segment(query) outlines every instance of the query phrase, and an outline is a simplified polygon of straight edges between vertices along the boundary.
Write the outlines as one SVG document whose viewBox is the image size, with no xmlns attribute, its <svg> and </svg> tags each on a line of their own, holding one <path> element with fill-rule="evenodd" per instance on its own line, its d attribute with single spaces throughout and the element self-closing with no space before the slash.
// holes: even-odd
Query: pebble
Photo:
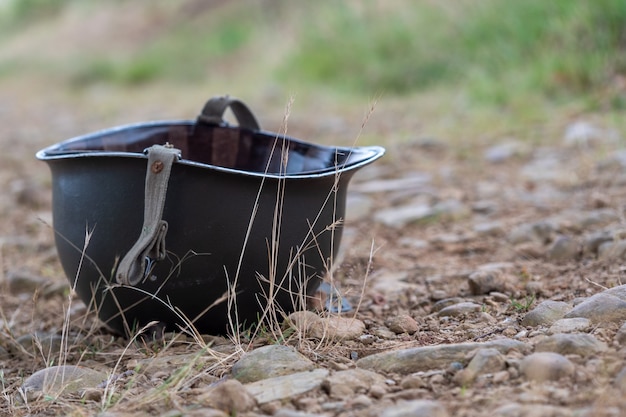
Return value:
<svg viewBox="0 0 626 417">
<path fill-rule="evenodd" d="M 456 374 L 454 378 L 460 385 L 465 385 L 472 382 L 479 376 L 485 374 L 492 374 L 505 369 L 506 363 L 505 357 L 496 349 L 490 348 L 478 349 L 466 368 Z"/>
<path fill-rule="evenodd" d="M 626 240 L 619 240 L 617 241 L 608 241 L 601 243 L 598 247 L 598 258 L 602 260 L 622 260 L 626 259 Z"/>
<path fill-rule="evenodd" d="M 14 295 L 26 293 L 33 293 L 39 289 L 44 287 L 49 282 L 47 279 L 24 270 L 15 270 L 6 272 L 6 280 L 8 284 L 9 291 Z"/>
<path fill-rule="evenodd" d="M 590 319 L 579 317 L 575 318 L 566 318 L 560 319 L 554 322 L 548 330 L 548 334 L 568 333 L 583 332 L 587 332 L 593 327 Z"/>
<path fill-rule="evenodd" d="M 581 317 L 589 319 L 593 324 L 622 323 L 626 318 L 626 301 L 623 300 L 605 291 L 592 296 L 577 305 L 563 317 L 570 318 Z"/>
<path fill-rule="evenodd" d="M 46 395 L 54 397 L 69 393 L 78 392 L 90 388 L 94 388 L 108 379 L 107 373 L 82 366 L 65 365 L 63 366 L 54 366 L 37 371 L 25 380 L 22 386 L 23 393 L 24 391 L 28 399 L 34 399 L 42 395 Z"/>
<path fill-rule="evenodd" d="M 615 337 L 616 342 L 621 345 L 626 345 L 626 321 L 620 328 L 616 334 Z"/>
<path fill-rule="evenodd" d="M 412 400 L 410 401 L 401 401 L 394 405 L 384 409 L 378 416 L 383 417 L 448 417 L 449 415 L 445 407 L 439 402 L 431 400 Z"/>
<path fill-rule="evenodd" d="M 528 150 L 526 145 L 518 141 L 508 141 L 490 147 L 484 152 L 484 156 L 485 160 L 491 163 L 501 163 L 506 161 L 516 156 L 519 156 L 527 153 Z"/>
<path fill-rule="evenodd" d="M 244 385 L 247 391 L 255 397 L 257 403 L 262 404 L 277 400 L 281 400 L 305 393 L 314 389 L 319 388 L 328 375 L 328 370 L 322 369 L 313 369 L 315 370 L 295 373 L 287 375 L 264 379 Z"/>
<path fill-rule="evenodd" d="M 473 313 L 481 311 L 482 306 L 473 302 L 463 302 L 451 305 L 442 309 L 437 314 L 442 317 L 449 316 L 459 316 L 465 314 Z"/>
<path fill-rule="evenodd" d="M 479 236 L 490 237 L 496 237 L 501 236 L 505 234 L 505 230 L 504 226 L 502 222 L 496 221 L 491 222 L 487 222 L 475 224 L 473 228 L 474 232 Z"/>
<path fill-rule="evenodd" d="M 392 331 L 397 334 L 407 333 L 409 334 L 413 334 L 417 331 L 419 327 L 417 321 L 407 314 L 401 314 L 392 316 L 385 321 L 385 325 Z"/>
<path fill-rule="evenodd" d="M 607 231 L 599 231 L 590 234 L 583 239 L 582 246 L 582 250 L 584 255 L 597 255 L 600 246 L 605 243 L 611 242 L 613 241 L 613 237 L 611 233 Z"/>
<path fill-rule="evenodd" d="M 572 334 L 555 334 L 539 341 L 535 346 L 535 352 L 555 352 L 564 355 L 578 355 L 584 357 L 606 351 L 608 348 L 606 344 L 597 340 L 594 336 L 583 333 L 574 333 Z"/>
<path fill-rule="evenodd" d="M 274 377 L 310 370 L 315 367 L 314 363 L 291 347 L 283 345 L 268 345 L 253 350 L 247 353 L 233 365 L 231 372 L 234 378 L 242 383 L 248 383 Z"/>
<path fill-rule="evenodd" d="M 446 369 L 453 362 L 465 362 L 468 353 L 477 349 L 486 348 L 493 348 L 504 354 L 511 350 L 515 350 L 525 353 L 531 350 L 530 345 L 511 339 L 498 339 L 482 343 L 472 342 L 419 347 L 378 353 L 357 360 L 357 367 L 383 373 L 397 373 L 403 375 L 424 371 L 440 369 Z"/>
<path fill-rule="evenodd" d="M 363 369 L 357 368 L 336 372 L 331 375 L 322 383 L 322 387 L 327 394 L 333 399 L 341 400 L 357 394 L 362 394 L 367 393 L 373 385 L 384 386 L 385 382 L 385 377 L 377 373 Z"/>
<path fill-rule="evenodd" d="M 496 269 L 484 269 L 473 272 L 468 278 L 468 282 L 471 294 L 474 295 L 479 295 L 488 294 L 494 291 L 499 292 L 506 292 L 506 286 L 505 275 L 500 271 Z"/>
<path fill-rule="evenodd" d="M 580 251 L 580 246 L 578 242 L 573 238 L 569 236 L 558 236 L 549 248 L 547 254 L 547 258 L 552 261 L 567 261 L 575 259 L 578 255 Z"/>
<path fill-rule="evenodd" d="M 499 407 L 491 413 L 494 417 L 573 417 L 573 414 L 568 409 L 551 405 L 537 404 L 528 404 L 510 403 Z"/>
<path fill-rule="evenodd" d="M 435 209 L 429 205 L 424 204 L 418 205 L 411 204 L 406 206 L 399 206 L 378 211 L 374 216 L 374 220 L 387 226 L 399 229 L 404 227 L 411 223 L 427 219 L 434 217 L 437 213 Z"/>
<path fill-rule="evenodd" d="M 226 412 L 229 415 L 236 415 L 253 409 L 257 404 L 254 396 L 249 392 L 241 382 L 233 379 L 229 379 L 217 382 L 209 386 L 207 392 L 199 396 L 196 400 L 199 404 Z"/>
<path fill-rule="evenodd" d="M 365 331 L 365 325 L 362 321 L 355 318 L 341 317 L 330 316 L 311 323 L 309 330 L 308 336 L 319 340 L 323 339 L 335 341 L 357 340 Z"/>
<path fill-rule="evenodd" d="M 433 312 L 437 312 L 441 310 L 446 307 L 463 302 L 466 300 L 464 298 L 456 297 L 452 297 L 450 298 L 446 298 L 438 300 L 432 307 L 431 311 Z"/>
<path fill-rule="evenodd" d="M 362 194 L 353 193 L 349 193 L 346 199 L 346 221 L 355 221 L 360 220 L 368 216 L 372 210 L 373 204 L 373 200 L 369 197 Z"/>
<path fill-rule="evenodd" d="M 573 375 L 575 370 L 574 364 L 564 356 L 558 353 L 550 352 L 537 352 L 523 358 L 520 363 L 520 371 L 527 379 L 540 382 L 552 380 L 556 380 Z"/>
<path fill-rule="evenodd" d="M 541 326 L 547 326 L 551 325 L 558 320 L 562 318 L 571 310 L 571 306 L 567 303 L 553 300 L 545 300 L 539 304 L 532 310 L 525 315 L 521 322 L 522 326 L 528 326 L 532 327 Z"/>
<path fill-rule="evenodd" d="M 621 391 L 622 393 L 626 393 L 626 367 L 623 367 L 616 376 L 613 383 L 615 387 Z"/>
<path fill-rule="evenodd" d="M 17 338 L 16 340 L 27 352 L 37 356 L 42 356 L 50 359 L 61 351 L 62 347 L 62 336 L 55 333 L 38 332 L 34 334 L 25 334 Z"/>
<path fill-rule="evenodd" d="M 541 221 L 539 222 L 522 224 L 514 227 L 508 235 L 507 240 L 511 243 L 515 245 L 522 243 L 531 242 L 548 243 L 551 239 L 551 237 L 555 227 L 550 223 L 545 221 Z"/>
</svg>

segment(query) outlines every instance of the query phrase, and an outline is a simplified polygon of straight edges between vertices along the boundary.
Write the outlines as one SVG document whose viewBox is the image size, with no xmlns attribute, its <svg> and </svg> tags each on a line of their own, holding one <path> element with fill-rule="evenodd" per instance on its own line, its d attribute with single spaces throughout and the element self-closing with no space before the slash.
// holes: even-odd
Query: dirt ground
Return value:
<svg viewBox="0 0 626 417">
<path fill-rule="evenodd" d="M 407 139 L 406 132 L 414 128 L 410 114 L 397 111 L 404 106 L 382 100 L 368 125 L 365 140 L 375 142 L 376 135 L 386 135 L 387 157 L 361 173 L 351 185 L 351 200 L 343 245 L 344 257 L 335 277 L 339 289 L 359 309 L 355 317 L 365 324 L 365 338 L 322 344 L 294 337 L 284 341 L 314 360 L 317 367 L 332 370 L 353 368 L 355 359 L 384 351 L 506 338 L 531 342 L 546 334 L 547 325 L 525 326 L 520 323 L 525 314 L 545 299 L 571 303 L 623 283 L 624 257 L 606 258 L 583 249 L 593 233 L 623 234 L 626 172 L 617 155 L 625 132 L 614 129 L 610 121 L 596 115 L 577 114 L 557 121 L 547 134 L 538 127 L 535 144 L 503 137 L 504 149 L 483 143 L 463 144 L 459 138 L 432 137 L 427 130 Z M 265 336 L 236 346 L 231 340 L 208 338 L 227 358 L 184 381 L 194 380 L 194 390 L 184 391 L 177 386 L 154 398 L 155 380 L 139 379 L 110 405 L 75 394 L 56 399 L 42 398 L 24 404 L 18 389 L 31 374 L 63 360 L 68 364 L 115 369 L 120 376 L 140 360 L 198 352 L 202 347 L 187 337 L 169 344 L 129 342 L 108 332 L 70 291 L 56 255 L 51 226 L 50 175 L 44 163 L 34 160 L 36 150 L 72 136 L 132 121 L 192 117 L 196 92 L 174 92 L 168 105 L 154 105 L 152 93 L 91 90 L 80 94 L 57 91 L 46 85 L 18 79 L 2 82 L 0 98 L 0 276 L 3 288 L 0 296 L 2 405 L 0 415 L 91 415 L 103 409 L 113 416 L 155 414 L 187 408 L 209 383 L 229 374 L 231 365 L 246 351 L 273 342 Z M 473 384 L 463 384 L 444 372 L 421 373 L 422 384 L 418 390 L 401 385 L 405 376 L 382 372 L 389 385 L 386 392 L 364 392 L 373 401 L 347 402 L 335 410 L 320 408 L 329 396 L 322 388 L 282 403 L 284 407 L 322 415 L 359 415 L 383 400 L 431 399 L 441 403 L 450 415 L 476 416 L 489 414 L 508 403 L 555 407 L 500 415 L 572 415 L 577 410 L 595 407 L 591 415 L 618 415 L 624 411 L 620 388 L 613 383 L 625 357 L 617 334 L 622 322 L 595 324 L 584 332 L 607 344 L 607 350 L 590 356 L 568 355 L 578 369 L 576 376 L 538 383 L 511 372 L 501 380 L 483 379 Z M 343 137 L 349 143 L 360 126 L 357 109 L 334 115 L 334 122 L 321 126 L 295 115 L 289 131 L 301 137 Z M 62 355 L 30 349 L 25 341 L 32 334 L 65 335 L 69 335 Z M 495 288 L 473 290 L 469 277 L 486 263 L 500 265 L 503 273 Z M 481 306 L 479 310 L 444 316 L 437 314 L 436 302 L 455 298 Z M 424 218 L 403 219 L 393 208 L 423 205 L 431 207 L 444 203 L 446 208 Z M 542 239 L 516 241 L 515 230 L 544 221 L 552 225 Z M 408 316 L 418 325 L 417 331 L 392 332 L 391 318 Z M 569 254 L 555 255 L 554 243 L 564 235 L 578 244 Z M 281 117 L 280 106 L 268 107 L 267 123 L 276 126 Z M 248 415 L 275 413 L 276 404 L 251 410 Z M 599 220 L 580 220 L 603 212 L 614 214 Z M 410 186 L 396 180 L 407 179 L 417 180 Z M 174 373 L 178 365 L 172 364 L 169 373 Z M 67 316 L 71 324 L 63 331 Z"/>
</svg>

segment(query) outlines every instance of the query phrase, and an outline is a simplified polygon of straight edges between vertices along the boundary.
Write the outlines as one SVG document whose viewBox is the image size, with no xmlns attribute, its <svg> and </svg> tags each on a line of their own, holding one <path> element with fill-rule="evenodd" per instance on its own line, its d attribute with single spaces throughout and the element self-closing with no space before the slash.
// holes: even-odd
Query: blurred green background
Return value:
<svg viewBox="0 0 626 417">
<path fill-rule="evenodd" d="M 0 80 L 39 80 L 40 94 L 59 89 L 77 96 L 99 92 L 98 100 L 108 100 L 102 90 L 111 91 L 121 100 L 136 98 L 139 106 L 153 99 L 180 110 L 181 117 L 201 105 L 201 97 L 228 92 L 257 104 L 281 109 L 292 95 L 306 105 L 300 118 L 307 119 L 316 111 L 326 120 L 358 102 L 360 112 L 378 98 L 380 107 L 397 116 L 397 129 L 407 132 L 429 125 L 435 134 L 445 125 L 469 122 L 477 132 L 489 126 L 504 131 L 533 123 L 547 123 L 560 113 L 599 112 L 616 115 L 626 107 L 626 0 L 364 0 L 295 2 L 284 0 L 183 0 L 174 2 L 167 0 L 0 0 Z M 411 117 L 423 120 L 420 127 Z M 279 120 L 268 120 L 273 128 Z M 116 102 L 109 106 L 130 106 Z"/>
</svg>

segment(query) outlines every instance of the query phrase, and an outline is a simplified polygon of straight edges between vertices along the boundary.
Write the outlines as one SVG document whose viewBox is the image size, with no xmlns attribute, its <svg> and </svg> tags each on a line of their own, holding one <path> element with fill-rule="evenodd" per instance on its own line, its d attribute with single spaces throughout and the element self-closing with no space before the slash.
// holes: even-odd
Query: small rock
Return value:
<svg viewBox="0 0 626 417">
<path fill-rule="evenodd" d="M 378 415 L 381 417 L 448 417 L 449 415 L 444 406 L 440 402 L 429 400 L 413 400 L 396 403 L 397 404 L 387 408 Z"/>
<path fill-rule="evenodd" d="M 587 334 L 578 333 L 574 334 L 555 334 L 539 341 L 535 347 L 535 351 L 540 352 L 555 352 L 564 355 L 578 355 L 584 357 L 606 351 L 608 347 L 605 343 L 598 341 L 594 336 Z"/>
<path fill-rule="evenodd" d="M 261 380 L 244 385 L 247 391 L 253 395 L 258 403 L 261 404 L 277 400 L 281 400 L 299 395 L 319 387 L 326 378 L 329 372 L 324 369 L 317 369 L 310 371 L 302 372 L 271 378 Z"/>
<path fill-rule="evenodd" d="M 16 341 L 28 352 L 36 356 L 41 356 L 49 358 L 59 353 L 62 347 L 62 336 L 55 333 L 38 332 L 34 334 L 26 334 L 18 337 Z"/>
<path fill-rule="evenodd" d="M 621 345 L 626 345 L 626 323 L 624 323 L 620 328 L 616 334 L 615 338 L 617 342 Z"/>
<path fill-rule="evenodd" d="M 432 307 L 432 312 L 437 312 L 441 310 L 446 307 L 466 301 L 465 300 L 465 299 L 458 297 L 452 297 L 450 298 L 446 298 L 438 300 Z"/>
<path fill-rule="evenodd" d="M 346 199 L 346 219 L 350 221 L 354 221 L 362 219 L 368 216 L 372 210 L 373 204 L 372 198 L 369 197 L 362 194 L 349 193 Z"/>
<path fill-rule="evenodd" d="M 505 234 L 505 230 L 503 224 L 497 221 L 493 221 L 495 222 L 491 222 L 479 223 L 474 225 L 473 229 L 476 234 L 480 236 L 495 237 L 501 236 Z"/>
<path fill-rule="evenodd" d="M 566 318 L 572 318 L 579 317 L 588 318 L 593 324 L 614 323 L 620 323 L 626 320 L 626 302 L 619 298 L 606 292 L 602 292 L 594 295 L 577 305 L 564 316 Z"/>
<path fill-rule="evenodd" d="M 447 316 L 456 316 L 473 313 L 481 311 L 482 306 L 472 302 L 461 302 L 444 308 L 439 311 L 438 315 L 442 317 Z"/>
<path fill-rule="evenodd" d="M 616 376 L 614 382 L 615 387 L 621 391 L 622 393 L 626 393 L 626 367 L 625 367 L 621 369 L 621 370 Z"/>
<path fill-rule="evenodd" d="M 12 294 L 33 293 L 39 289 L 44 287 L 48 282 L 48 280 L 42 277 L 23 270 L 7 271 L 6 278 L 9 290 Z"/>
<path fill-rule="evenodd" d="M 592 324 L 590 320 L 586 318 L 564 318 L 554 322 L 548 330 L 548 334 L 569 333 L 582 332 L 586 332 L 590 330 L 592 326 Z"/>
<path fill-rule="evenodd" d="M 64 366 L 53 366 L 36 372 L 25 380 L 22 386 L 22 390 L 26 393 L 28 399 L 33 399 L 43 394 L 55 397 L 64 394 L 78 392 L 90 388 L 94 388 L 109 378 L 106 373 L 85 367 L 79 366 L 66 365 Z"/>
<path fill-rule="evenodd" d="M 598 247 L 598 258 L 602 260 L 622 260 L 626 259 L 626 240 L 619 240 L 617 241 L 608 241 L 601 243 Z"/>
<path fill-rule="evenodd" d="M 527 153 L 527 146 L 521 142 L 515 141 L 510 141 L 502 143 L 489 147 L 484 153 L 484 157 L 488 162 L 493 163 L 501 163 L 506 161 L 512 158 L 512 157 L 521 155 Z"/>
<path fill-rule="evenodd" d="M 337 317 L 333 317 L 331 316 L 318 321 L 311 324 L 309 330 L 309 336 L 315 339 L 324 339 L 337 341 L 346 340 L 352 340 L 356 339 L 363 334 L 365 330 L 365 326 L 363 322 L 355 318 Z"/>
<path fill-rule="evenodd" d="M 498 270 L 485 270 L 487 269 L 474 272 L 468 277 L 468 282 L 471 294 L 474 295 L 479 295 L 488 294 L 493 291 L 502 292 L 506 291 L 506 284 L 504 274 Z"/>
<path fill-rule="evenodd" d="M 515 245 L 528 242 L 536 242 L 544 244 L 550 242 L 552 234 L 554 230 L 554 226 L 548 222 L 542 221 L 543 222 L 529 223 L 520 225 L 512 229 L 508 236 L 508 241 Z"/>
<path fill-rule="evenodd" d="M 529 326 L 533 327 L 538 326 L 546 326 L 551 325 L 556 321 L 564 317 L 567 312 L 571 310 L 571 306 L 564 302 L 549 300 L 547 300 L 542 302 L 531 311 L 525 315 L 521 322 L 522 326 Z"/>
<path fill-rule="evenodd" d="M 462 385 L 470 383 L 476 379 L 480 375 L 498 372 L 505 368 L 505 358 L 497 349 L 489 348 L 479 349 L 474 356 L 466 368 L 455 375 L 454 379 Z"/>
<path fill-rule="evenodd" d="M 400 314 L 402 315 L 393 316 L 386 320 L 385 325 L 392 331 L 397 334 L 407 333 L 409 334 L 413 334 L 417 331 L 419 327 L 417 322 L 410 315 L 404 314 Z"/>
<path fill-rule="evenodd" d="M 412 374 L 403 378 L 400 382 L 400 387 L 405 390 L 419 388 L 423 388 L 427 386 L 426 382 L 422 376 L 418 374 Z"/>
<path fill-rule="evenodd" d="M 498 339 L 482 343 L 467 343 L 427 346 L 393 351 L 381 352 L 357 360 L 357 367 L 383 373 L 397 373 L 403 375 L 424 371 L 439 369 L 445 369 L 453 362 L 464 362 L 468 353 L 480 348 L 493 348 L 504 354 L 512 350 L 517 350 L 521 352 L 528 352 L 531 348 L 527 344 L 511 339 Z"/>
<path fill-rule="evenodd" d="M 558 236 L 548 250 L 547 256 L 549 260 L 556 261 L 567 261 L 575 259 L 578 255 L 580 250 L 578 242 L 574 239 L 568 236 Z"/>
<path fill-rule="evenodd" d="M 336 372 L 331 375 L 323 382 L 322 387 L 329 395 L 332 399 L 345 399 L 360 393 L 367 393 L 373 385 L 384 385 L 385 381 L 385 377 L 374 372 L 358 368 Z"/>
<path fill-rule="evenodd" d="M 600 246 L 605 243 L 613 241 L 613 237 L 610 232 L 604 231 L 595 232 L 585 237 L 582 244 L 582 248 L 583 254 L 588 255 L 597 255 Z"/>
<path fill-rule="evenodd" d="M 399 228 L 407 226 L 408 224 L 434 217 L 438 213 L 429 205 L 412 205 L 395 207 L 379 211 L 374 215 L 374 219 L 378 222 L 390 227 Z"/>
<path fill-rule="evenodd" d="M 241 382 L 233 379 L 218 382 L 213 384 L 209 387 L 207 392 L 199 396 L 196 401 L 204 406 L 224 411 L 230 415 L 236 415 L 253 409 L 256 405 L 256 401 L 253 395 L 249 393 Z"/>
<path fill-rule="evenodd" d="M 536 404 L 528 404 L 510 403 L 499 407 L 493 411 L 494 417 L 573 417 L 574 415 L 569 409 L 550 405 Z"/>
<path fill-rule="evenodd" d="M 234 378 L 242 383 L 247 383 L 278 376 L 299 372 L 311 370 L 315 367 L 312 361 L 289 346 L 281 345 L 268 345 L 253 350 L 247 353 L 238 361 L 233 366 L 231 371 Z"/>
<path fill-rule="evenodd" d="M 556 380 L 574 375 L 575 365 L 567 358 L 560 354 L 552 352 L 538 352 L 530 355 L 521 360 L 520 365 L 520 371 L 527 379 L 541 382 L 543 381 Z"/>
</svg>

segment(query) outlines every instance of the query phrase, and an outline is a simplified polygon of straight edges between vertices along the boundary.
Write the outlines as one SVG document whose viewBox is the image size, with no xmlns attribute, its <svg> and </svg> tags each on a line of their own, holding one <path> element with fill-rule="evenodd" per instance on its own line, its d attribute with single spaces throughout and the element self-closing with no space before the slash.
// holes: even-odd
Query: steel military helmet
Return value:
<svg viewBox="0 0 626 417">
<path fill-rule="evenodd" d="M 302 298 L 315 292 L 339 248 L 348 182 L 356 170 L 381 157 L 385 149 L 378 147 L 331 147 L 312 144 L 279 134 L 261 130 L 252 112 L 239 100 L 227 96 L 210 99 L 196 120 L 148 122 L 118 127 L 74 138 L 43 149 L 35 156 L 48 164 L 52 174 L 53 220 L 56 247 L 65 273 L 82 300 L 96 309 L 101 320 L 114 330 L 130 335 L 140 326 L 157 320 L 173 330 L 192 325 L 200 332 L 221 333 L 254 323 L 263 318 L 268 306 L 288 313 L 302 305 Z M 229 107 L 239 126 L 225 123 L 222 116 Z"/>
</svg>

